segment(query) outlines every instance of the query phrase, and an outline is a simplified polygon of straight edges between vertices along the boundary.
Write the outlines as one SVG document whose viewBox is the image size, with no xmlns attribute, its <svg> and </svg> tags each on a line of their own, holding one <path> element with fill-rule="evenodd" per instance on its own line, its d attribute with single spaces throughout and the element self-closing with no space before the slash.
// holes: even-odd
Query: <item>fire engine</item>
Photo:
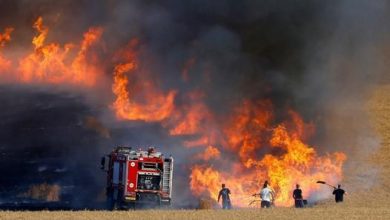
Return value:
<svg viewBox="0 0 390 220">
<path fill-rule="evenodd" d="M 150 148 L 146 151 L 136 150 L 126 147 L 116 147 L 110 154 L 103 157 L 101 161 L 101 167 L 107 174 L 107 184 L 106 188 L 107 204 L 109 209 L 124 208 L 132 208 L 141 207 L 145 205 L 153 207 L 160 206 L 167 206 L 171 204 L 173 168 L 173 160 L 172 156 L 166 157 L 161 153 L 154 150 L 154 148 Z"/>
</svg>

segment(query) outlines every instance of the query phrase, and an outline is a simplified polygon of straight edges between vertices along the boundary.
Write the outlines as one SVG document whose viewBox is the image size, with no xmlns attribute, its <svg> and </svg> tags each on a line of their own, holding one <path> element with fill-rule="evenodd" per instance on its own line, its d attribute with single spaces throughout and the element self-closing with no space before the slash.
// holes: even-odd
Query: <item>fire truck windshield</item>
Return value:
<svg viewBox="0 0 390 220">
<path fill-rule="evenodd" d="M 144 175 L 139 175 L 138 178 L 138 185 L 137 183 L 138 189 L 147 190 L 159 190 L 160 188 L 160 181 L 161 177 L 160 176 Z"/>
</svg>

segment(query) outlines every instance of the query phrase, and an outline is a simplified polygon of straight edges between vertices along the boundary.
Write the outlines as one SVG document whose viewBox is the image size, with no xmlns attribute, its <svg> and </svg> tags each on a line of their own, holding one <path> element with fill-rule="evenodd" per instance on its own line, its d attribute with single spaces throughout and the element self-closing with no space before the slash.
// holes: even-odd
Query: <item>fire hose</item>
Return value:
<svg viewBox="0 0 390 220">
<path fill-rule="evenodd" d="M 327 183 L 324 181 L 318 181 L 315 183 L 322 184 L 323 184 L 331 187 L 336 189 L 336 187 L 332 185 Z"/>
<path fill-rule="evenodd" d="M 323 184 L 333 188 L 336 189 L 336 186 L 329 184 L 324 181 L 318 181 L 315 183 L 322 184 Z M 261 199 L 259 200 L 255 200 L 257 199 L 253 200 L 248 204 L 249 206 L 255 203 L 255 202 L 262 201 Z M 256 193 L 250 196 L 254 197 L 260 195 L 260 193 Z M 273 200 L 271 203 L 273 204 Z"/>
<path fill-rule="evenodd" d="M 255 199 L 251 201 L 248 205 L 249 206 L 253 205 L 254 203 L 263 201 L 263 199 L 259 198 L 261 199 Z M 255 197 L 260 196 L 260 193 L 256 193 L 254 194 L 253 194 L 249 197 Z M 272 198 L 270 202 L 271 204 L 271 206 L 275 206 L 274 201 L 275 198 Z"/>
</svg>

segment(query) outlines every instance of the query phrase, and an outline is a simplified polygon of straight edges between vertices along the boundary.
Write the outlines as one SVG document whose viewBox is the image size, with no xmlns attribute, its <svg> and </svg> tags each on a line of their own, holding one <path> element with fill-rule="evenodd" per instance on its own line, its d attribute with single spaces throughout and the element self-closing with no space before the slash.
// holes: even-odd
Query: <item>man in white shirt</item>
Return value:
<svg viewBox="0 0 390 220">
<path fill-rule="evenodd" d="M 267 181 L 265 184 L 264 182 L 263 188 L 260 193 L 261 200 L 261 208 L 270 208 L 271 206 L 271 204 L 274 198 L 274 194 L 273 190 L 269 187 Z"/>
</svg>

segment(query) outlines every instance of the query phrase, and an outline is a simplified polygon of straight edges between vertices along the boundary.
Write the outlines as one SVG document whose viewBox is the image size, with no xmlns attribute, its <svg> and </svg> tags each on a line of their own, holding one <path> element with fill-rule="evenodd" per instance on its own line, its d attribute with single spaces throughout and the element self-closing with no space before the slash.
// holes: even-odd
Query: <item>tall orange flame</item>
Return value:
<svg viewBox="0 0 390 220">
<path fill-rule="evenodd" d="M 170 127 L 169 133 L 174 136 L 181 135 L 190 135 L 197 134 L 207 127 L 207 122 L 211 121 L 211 114 L 209 110 L 202 100 L 205 95 L 199 91 L 194 91 L 189 93 L 185 97 L 187 102 L 181 106 L 176 111 L 172 117 L 169 126 Z"/>
<path fill-rule="evenodd" d="M 89 48 L 97 42 L 102 35 L 103 29 L 98 27 L 89 29 L 87 33 L 84 34 L 84 38 L 80 44 L 80 48 L 76 56 L 72 58 L 70 51 L 78 46 L 72 43 L 66 43 L 63 47 L 57 43 L 52 43 L 46 44 L 45 42 L 49 32 L 49 27 L 44 26 L 42 17 L 39 17 L 32 27 L 39 33 L 33 38 L 32 43 L 34 46 L 34 51 L 23 58 L 19 60 L 19 65 L 16 69 L 17 74 L 15 79 L 27 83 L 31 82 L 61 84 L 59 83 L 78 84 L 90 86 L 96 84 L 96 79 L 101 73 L 100 68 L 96 67 L 96 63 L 92 63 L 90 64 L 86 58 Z"/>
<path fill-rule="evenodd" d="M 72 80 L 78 83 L 84 83 L 90 86 L 95 85 L 97 78 L 97 76 L 101 75 L 100 70 L 101 72 L 101 67 L 97 66 L 96 63 L 90 64 L 87 59 L 88 53 L 89 48 L 98 42 L 103 32 L 103 29 L 99 27 L 95 27 L 89 29 L 84 35 L 83 41 L 81 42 L 80 49 L 77 55 L 73 61 L 71 65 L 71 69 L 73 70 L 73 75 Z"/>
<path fill-rule="evenodd" d="M 38 17 L 38 18 L 34 24 L 33 23 L 33 28 L 35 28 L 39 34 L 33 38 L 32 43 L 35 47 L 35 51 L 43 46 L 48 34 L 49 30 L 49 28 L 43 25 L 43 19 L 42 17 Z"/>
<path fill-rule="evenodd" d="M 165 95 L 154 85 L 152 81 L 144 81 L 140 86 L 142 91 L 144 91 L 141 98 L 142 100 L 138 102 L 135 99 L 135 95 L 129 89 L 129 76 L 125 73 L 136 74 L 135 72 L 137 68 L 136 55 L 133 47 L 138 43 L 134 39 L 129 45 L 126 53 L 121 53 L 125 62 L 117 65 L 114 71 L 114 82 L 112 87 L 113 93 L 117 96 L 112 106 L 116 113 L 116 116 L 121 119 L 134 120 L 140 120 L 148 122 L 155 121 L 161 121 L 170 116 L 174 108 L 174 100 L 176 93 L 175 91 L 169 91 L 167 95 Z"/>
</svg>

